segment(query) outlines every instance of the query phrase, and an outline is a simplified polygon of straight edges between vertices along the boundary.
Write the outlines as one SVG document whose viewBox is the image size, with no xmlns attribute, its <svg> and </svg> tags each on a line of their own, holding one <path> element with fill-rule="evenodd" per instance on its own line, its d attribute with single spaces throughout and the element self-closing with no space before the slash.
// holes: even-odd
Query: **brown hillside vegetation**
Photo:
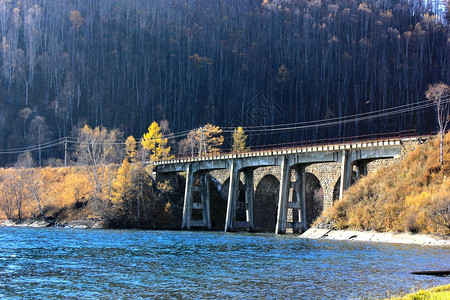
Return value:
<svg viewBox="0 0 450 300">
<path fill-rule="evenodd" d="M 446 134 L 444 141 L 444 166 L 441 170 L 439 158 L 439 139 L 434 139 L 425 144 L 420 146 L 402 160 L 395 164 L 363 178 L 348 190 L 344 198 L 324 212 L 322 216 L 317 222 L 324 223 L 330 223 L 334 228 L 343 229 L 348 228 L 365 230 L 411 232 L 450 234 L 450 134 Z"/>
<path fill-rule="evenodd" d="M 24 182 L 25 174 L 33 172 L 33 178 L 35 182 L 42 205 L 45 209 L 45 215 L 51 217 L 55 214 L 62 214 L 61 218 L 73 218 L 78 216 L 72 215 L 76 210 L 71 211 L 71 208 L 80 207 L 85 203 L 93 192 L 88 173 L 82 168 L 73 167 L 63 168 L 52 168 L 49 167 L 40 169 L 36 168 L 20 169 L 0 169 L 0 219 L 12 219 L 31 218 L 38 215 L 37 203 L 32 198 L 31 191 Z"/>
</svg>

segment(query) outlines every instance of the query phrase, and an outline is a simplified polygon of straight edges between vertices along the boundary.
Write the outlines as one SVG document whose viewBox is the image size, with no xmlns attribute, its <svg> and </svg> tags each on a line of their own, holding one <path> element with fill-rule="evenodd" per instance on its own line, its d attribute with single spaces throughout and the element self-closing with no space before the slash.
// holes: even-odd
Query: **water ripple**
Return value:
<svg viewBox="0 0 450 300">
<path fill-rule="evenodd" d="M 428 247 L 413 245 L 395 245 L 353 242 L 311 241 L 299 239 L 292 235 L 278 236 L 267 234 L 236 234 L 201 232 L 93 230 L 14 228 L 0 228 L 0 298 L 13 299 L 112 299 L 146 298 L 181 299 L 214 299 L 221 298 L 244 299 L 290 299 L 297 298 L 320 299 L 354 299 L 382 297 L 390 293 L 408 292 L 413 288 L 449 283 L 447 278 L 426 277 L 409 274 L 413 270 L 450 268 L 450 249 L 446 247 Z"/>
</svg>

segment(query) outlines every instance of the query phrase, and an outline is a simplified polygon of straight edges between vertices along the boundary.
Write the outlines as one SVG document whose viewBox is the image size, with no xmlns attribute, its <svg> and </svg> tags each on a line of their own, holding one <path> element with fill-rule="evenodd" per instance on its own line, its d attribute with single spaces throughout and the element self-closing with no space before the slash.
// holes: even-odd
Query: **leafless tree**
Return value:
<svg viewBox="0 0 450 300">
<path fill-rule="evenodd" d="M 31 89 L 34 78 L 35 68 L 37 63 L 38 49 L 38 45 L 41 33 L 40 23 L 41 13 L 41 8 L 37 5 L 32 5 L 27 11 L 25 15 L 24 30 L 25 39 L 26 45 L 26 60 L 25 58 L 22 65 L 23 71 L 22 76 L 25 82 L 26 90 L 25 105 L 28 105 L 29 95 L 29 89 Z"/>
<path fill-rule="evenodd" d="M 0 111 L 0 135 L 1 137 L 3 133 L 5 128 L 7 117 L 7 116 L 6 112 L 2 111 Z"/>
<path fill-rule="evenodd" d="M 30 134 L 30 140 L 32 143 L 36 143 L 38 146 L 38 163 L 40 168 L 42 165 L 42 153 L 41 145 L 46 142 L 50 140 L 49 139 L 51 132 L 46 124 L 46 121 L 44 117 L 40 116 L 36 116 L 31 122 L 29 130 Z"/>
<path fill-rule="evenodd" d="M 42 187 L 43 183 L 40 177 L 40 173 L 34 168 L 34 163 L 31 155 L 28 151 L 19 156 L 17 161 L 14 167 L 20 170 L 20 184 L 23 190 L 22 195 L 26 194 L 35 200 L 38 206 L 39 211 L 43 219 L 47 220 L 45 216 L 44 211 L 42 205 Z"/>
<path fill-rule="evenodd" d="M 438 197 L 433 204 L 430 209 L 429 214 L 430 217 L 435 223 L 448 229 L 450 229 L 450 198 L 446 197 Z"/>
<path fill-rule="evenodd" d="M 97 127 L 93 129 L 86 125 L 85 127 L 79 130 L 77 140 L 78 146 L 75 155 L 78 163 L 85 165 L 89 168 L 96 195 L 100 195 L 103 187 L 108 166 L 108 164 L 119 162 L 122 158 L 120 153 L 123 151 L 122 146 L 118 141 L 122 138 L 122 133 L 117 130 L 109 130 L 105 128 Z"/>
<path fill-rule="evenodd" d="M 199 144 L 197 139 L 195 138 L 197 134 L 197 130 L 191 130 L 188 134 L 186 138 L 182 139 L 178 144 L 178 153 L 186 155 L 187 154 L 191 156 L 193 158 L 197 150 L 198 152 L 199 150 Z"/>
<path fill-rule="evenodd" d="M 40 174 L 36 169 L 33 168 L 21 169 L 21 178 L 25 188 L 31 196 L 36 202 L 38 206 L 39 211 L 43 219 L 47 221 L 42 205 L 42 192 L 43 194 L 42 188 L 43 184 L 41 179 Z"/>
<path fill-rule="evenodd" d="M 443 150 L 443 137 L 447 126 L 450 120 L 450 87 L 443 83 L 436 83 L 429 86 L 426 92 L 426 98 L 434 102 L 436 106 L 436 111 L 440 134 L 440 159 L 441 167 L 445 166 L 444 165 Z"/>
<path fill-rule="evenodd" d="M 14 181 L 14 175 L 12 172 L 8 172 L 1 175 L 0 178 L 1 187 L 0 190 L 0 205 L 1 209 L 5 214 L 8 219 L 13 219 L 13 216 L 17 201 L 18 200 L 14 197 L 18 194 L 11 188 L 17 186 L 11 183 Z M 19 208 L 19 212 L 22 210 Z M 18 206 L 21 207 L 21 205 Z"/>
<path fill-rule="evenodd" d="M 32 112 L 30 108 L 26 107 L 27 108 L 24 108 L 19 111 L 19 115 L 23 120 L 23 133 L 24 139 L 26 136 L 26 123 L 28 119 Z"/>
<path fill-rule="evenodd" d="M 160 121 L 160 125 L 162 136 L 163 138 L 167 138 L 168 140 L 167 145 L 171 147 L 171 151 L 174 152 L 177 150 L 175 148 L 177 145 L 174 134 L 171 130 L 169 124 L 170 123 L 166 120 L 162 120 Z"/>
</svg>

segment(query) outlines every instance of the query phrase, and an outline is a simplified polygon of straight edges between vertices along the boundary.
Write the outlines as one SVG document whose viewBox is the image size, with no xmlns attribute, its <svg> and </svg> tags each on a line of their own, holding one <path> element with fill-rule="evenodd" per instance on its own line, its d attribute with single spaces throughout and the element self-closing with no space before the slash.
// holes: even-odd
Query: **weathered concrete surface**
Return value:
<svg viewBox="0 0 450 300">
<path fill-rule="evenodd" d="M 0 221 L 0 226 L 14 227 L 12 226 L 14 226 L 16 222 L 12 220 L 4 220 Z"/>
<path fill-rule="evenodd" d="M 88 228 L 102 228 L 101 223 L 100 221 L 86 220 L 75 220 L 77 221 L 72 221 L 68 222 L 66 227 L 73 228 L 87 229 Z"/>
<path fill-rule="evenodd" d="M 325 236 L 332 230 L 328 229 L 311 228 L 309 229 L 300 235 L 301 238 L 314 239 L 320 239 L 325 237 Z"/>
<path fill-rule="evenodd" d="M 32 227 L 36 228 L 49 227 L 51 226 L 51 223 L 41 220 L 24 219 L 22 220 L 17 221 L 11 220 L 6 220 L 0 221 L 0 226 L 15 227 Z"/>
<path fill-rule="evenodd" d="M 46 227 L 50 227 L 52 224 L 46 221 L 42 220 L 37 220 L 39 221 L 35 221 L 28 226 L 30 227 L 39 228 Z"/>
<path fill-rule="evenodd" d="M 313 239 L 342 240 L 348 240 L 368 242 L 378 242 L 389 243 L 408 244 L 431 245 L 440 246 L 450 246 L 450 240 L 447 238 L 423 234 L 401 233 L 397 233 L 389 232 L 383 233 L 372 231 L 337 230 L 310 228 L 301 235 L 300 238 Z"/>
</svg>

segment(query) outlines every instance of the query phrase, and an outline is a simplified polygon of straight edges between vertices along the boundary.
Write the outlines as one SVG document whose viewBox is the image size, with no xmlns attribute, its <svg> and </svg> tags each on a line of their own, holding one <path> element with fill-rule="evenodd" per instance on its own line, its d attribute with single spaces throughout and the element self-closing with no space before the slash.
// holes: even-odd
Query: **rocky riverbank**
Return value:
<svg viewBox="0 0 450 300">
<path fill-rule="evenodd" d="M 0 226 L 17 227 L 28 227 L 39 228 L 50 227 L 73 228 L 80 228 L 84 229 L 91 228 L 95 229 L 96 228 L 103 228 L 103 224 L 101 221 L 89 220 L 76 220 L 64 223 L 52 223 L 47 221 L 41 220 L 24 219 L 16 221 L 12 220 L 6 220 L 0 221 Z"/>
<path fill-rule="evenodd" d="M 422 234 L 402 233 L 385 232 L 365 231 L 343 230 L 322 229 L 313 227 L 309 229 L 299 236 L 302 238 L 310 239 L 345 240 L 349 240 L 367 242 L 377 242 L 390 243 L 409 244 L 430 245 L 441 246 L 450 246 L 450 241 L 449 237 L 438 236 Z"/>
</svg>

